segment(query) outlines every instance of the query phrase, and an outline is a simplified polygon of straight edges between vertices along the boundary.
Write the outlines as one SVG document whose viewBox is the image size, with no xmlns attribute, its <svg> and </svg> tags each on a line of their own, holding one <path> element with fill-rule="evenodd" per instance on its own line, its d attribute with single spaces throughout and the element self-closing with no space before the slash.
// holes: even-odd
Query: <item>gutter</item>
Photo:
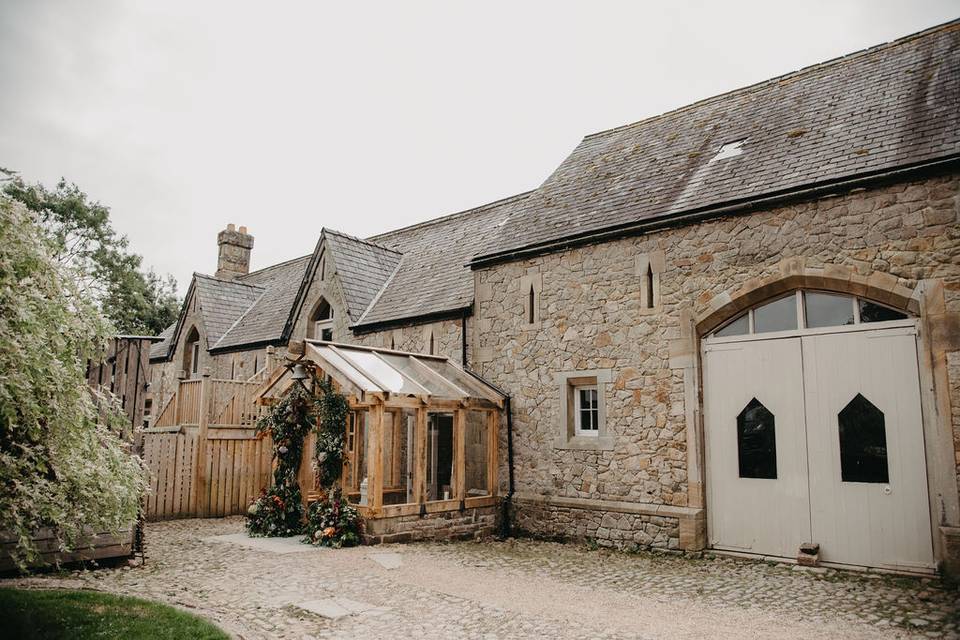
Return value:
<svg viewBox="0 0 960 640">
<path fill-rule="evenodd" d="M 687 212 L 663 214 L 637 222 L 630 222 L 598 230 L 587 231 L 580 234 L 502 252 L 478 256 L 467 264 L 474 270 L 485 267 L 514 261 L 538 255 L 560 251 L 584 245 L 602 242 L 700 222 L 727 215 L 745 214 L 756 210 L 786 204 L 800 200 L 807 200 L 836 195 L 856 189 L 920 177 L 938 175 L 960 168 L 960 153 L 937 159 L 828 182 L 812 184 L 764 196 L 694 209 Z"/>
</svg>

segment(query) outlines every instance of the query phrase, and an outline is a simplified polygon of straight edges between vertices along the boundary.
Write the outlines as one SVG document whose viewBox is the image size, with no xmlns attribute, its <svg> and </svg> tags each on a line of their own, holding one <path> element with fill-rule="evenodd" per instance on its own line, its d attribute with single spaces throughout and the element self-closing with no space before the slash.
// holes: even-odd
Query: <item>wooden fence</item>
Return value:
<svg viewBox="0 0 960 640">
<path fill-rule="evenodd" d="M 175 424 L 154 426 L 145 430 L 143 456 L 150 475 L 150 489 L 146 501 L 146 517 L 152 520 L 188 517 L 224 516 L 244 513 L 250 503 L 272 480 L 272 445 L 269 437 L 257 437 L 253 425 L 257 415 L 252 393 L 260 384 L 249 381 L 216 380 L 205 374 L 201 379 L 181 381 L 177 392 L 158 417 L 158 423 L 170 421 L 169 415 L 176 416 Z"/>
</svg>

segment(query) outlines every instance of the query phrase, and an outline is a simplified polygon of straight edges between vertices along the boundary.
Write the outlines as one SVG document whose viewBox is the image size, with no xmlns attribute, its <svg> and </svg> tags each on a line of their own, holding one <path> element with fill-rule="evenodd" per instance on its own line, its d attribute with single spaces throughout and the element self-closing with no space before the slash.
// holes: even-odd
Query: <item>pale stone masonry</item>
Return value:
<svg viewBox="0 0 960 640">
<path fill-rule="evenodd" d="M 443 355 L 471 369 L 510 395 L 511 420 L 499 425 L 499 483 L 509 520 L 520 531 L 551 538 L 590 539 L 603 546 L 699 550 L 711 545 L 703 345 L 715 330 L 759 305 L 798 290 L 855 296 L 883 306 L 915 330 L 921 423 L 907 426 L 922 440 L 925 467 L 906 470 L 922 479 L 929 501 L 928 572 L 937 566 L 960 571 L 960 87 L 960 30 L 955 22 L 645 120 L 588 136 L 537 190 L 363 240 L 324 228 L 313 254 L 248 273 L 253 236 L 230 226 L 217 238 L 220 258 L 216 277 L 195 275 L 179 318 L 152 352 L 152 395 L 158 413 L 178 379 L 210 366 L 215 378 L 251 379 L 283 360 L 291 343 L 319 339 Z M 441 518 L 414 516 L 370 534 L 387 541 L 491 531 L 493 510 Z M 189 356 L 190 335 L 200 341 L 199 370 Z M 583 430 L 583 420 L 596 420 L 595 431 Z M 887 488 L 895 494 L 901 487 L 896 476 Z M 776 456 L 795 454 L 779 444 Z M 868 532 L 880 537 L 886 524 Z"/>
</svg>

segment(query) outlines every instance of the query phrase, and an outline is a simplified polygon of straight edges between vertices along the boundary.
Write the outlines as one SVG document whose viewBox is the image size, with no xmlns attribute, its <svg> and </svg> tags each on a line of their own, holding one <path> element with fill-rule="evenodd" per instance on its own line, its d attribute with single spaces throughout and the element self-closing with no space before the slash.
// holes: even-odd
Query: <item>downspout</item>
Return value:
<svg viewBox="0 0 960 640">
<path fill-rule="evenodd" d="M 508 493 L 502 504 L 501 525 L 500 538 L 509 538 L 511 535 L 511 514 L 512 500 L 515 492 L 514 473 L 513 427 L 512 421 L 511 398 L 507 394 L 504 405 L 507 421 L 507 442 L 508 464 Z"/>
</svg>

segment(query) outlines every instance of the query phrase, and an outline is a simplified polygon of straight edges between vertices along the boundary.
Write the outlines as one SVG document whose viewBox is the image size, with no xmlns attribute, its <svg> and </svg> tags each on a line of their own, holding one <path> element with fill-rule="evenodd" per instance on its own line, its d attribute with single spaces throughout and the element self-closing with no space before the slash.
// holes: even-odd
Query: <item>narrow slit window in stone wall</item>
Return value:
<svg viewBox="0 0 960 640">
<path fill-rule="evenodd" d="M 527 320 L 529 324 L 533 324 L 535 320 L 535 293 L 532 283 L 529 288 L 528 296 L 527 315 Z"/>
</svg>

